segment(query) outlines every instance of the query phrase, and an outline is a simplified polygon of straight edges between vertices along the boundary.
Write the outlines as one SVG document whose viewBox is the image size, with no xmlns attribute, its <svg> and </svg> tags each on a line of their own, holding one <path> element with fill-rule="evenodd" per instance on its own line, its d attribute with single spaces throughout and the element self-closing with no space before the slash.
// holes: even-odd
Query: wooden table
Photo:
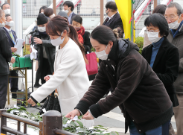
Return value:
<svg viewBox="0 0 183 135">
<path fill-rule="evenodd" d="M 27 83 L 27 68 L 23 68 L 15 67 L 12 69 L 9 70 L 11 71 L 15 71 L 15 70 L 19 71 L 19 73 L 23 76 L 10 76 L 9 74 L 8 83 L 8 87 L 7 91 L 8 97 L 8 106 L 10 103 L 10 95 L 8 94 L 12 93 L 16 93 L 15 94 L 18 92 L 10 92 L 9 87 L 9 79 L 12 78 L 25 78 L 25 89 L 24 93 L 26 98 L 26 102 L 28 100 L 28 96 Z M 23 71 L 24 69 L 25 73 Z"/>
</svg>

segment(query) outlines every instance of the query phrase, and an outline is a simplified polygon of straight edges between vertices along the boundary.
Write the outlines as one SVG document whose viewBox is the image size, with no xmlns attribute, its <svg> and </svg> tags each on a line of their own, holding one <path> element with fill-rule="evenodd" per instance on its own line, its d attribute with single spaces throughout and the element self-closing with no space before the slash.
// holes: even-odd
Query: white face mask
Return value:
<svg viewBox="0 0 183 135">
<path fill-rule="evenodd" d="M 0 27 L 4 27 L 5 25 L 4 21 L 3 23 L 0 23 Z"/>
<path fill-rule="evenodd" d="M 5 14 L 10 14 L 10 9 L 7 9 L 5 10 L 4 11 Z"/>
<path fill-rule="evenodd" d="M 105 53 L 107 52 L 105 51 L 107 49 L 107 45 L 105 49 L 105 50 L 98 52 L 95 52 L 97 56 L 100 60 L 107 60 L 108 56 L 109 55 Z"/>
<path fill-rule="evenodd" d="M 160 37 L 159 36 L 159 32 L 151 32 L 147 31 L 148 38 L 151 43 L 154 43 L 160 40 L 162 38 Z"/>
<path fill-rule="evenodd" d="M 38 27 L 39 32 L 45 32 L 46 31 L 46 27 Z"/>
<path fill-rule="evenodd" d="M 66 13 L 68 13 L 70 11 L 68 10 L 62 10 Z"/>
<path fill-rule="evenodd" d="M 178 20 L 174 22 L 173 22 L 169 24 L 168 24 L 170 29 L 178 29 L 178 28 L 180 24 L 179 22 L 178 24 Z"/>
<path fill-rule="evenodd" d="M 62 33 L 61 36 L 56 39 L 51 40 L 51 44 L 54 46 L 58 46 L 64 42 L 65 38 L 65 37 L 62 39 L 61 40 Z"/>
<path fill-rule="evenodd" d="M 14 26 L 14 21 L 9 21 L 11 22 L 6 22 L 6 25 L 12 27 Z"/>
</svg>

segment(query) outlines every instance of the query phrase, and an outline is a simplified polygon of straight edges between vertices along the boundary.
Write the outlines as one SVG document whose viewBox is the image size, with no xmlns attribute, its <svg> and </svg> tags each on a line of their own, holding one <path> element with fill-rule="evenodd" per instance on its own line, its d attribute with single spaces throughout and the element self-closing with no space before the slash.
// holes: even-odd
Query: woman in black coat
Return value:
<svg viewBox="0 0 183 135">
<path fill-rule="evenodd" d="M 152 68 L 159 78 L 163 83 L 172 102 L 174 107 L 179 105 L 178 102 L 173 85 L 173 84 L 176 79 L 178 74 L 179 60 L 179 56 L 178 49 L 168 41 L 166 37 L 167 37 L 169 33 L 169 29 L 168 24 L 165 18 L 160 14 L 154 14 L 150 16 L 145 20 L 145 25 L 147 28 L 148 32 L 147 32 L 149 40 L 153 43 L 152 44 L 143 49 L 142 54 L 144 58 L 145 58 Z"/>
<path fill-rule="evenodd" d="M 6 34 L 3 28 L 5 21 L 5 14 L 3 10 L 0 10 L 0 17 L 1 15 L 0 20 L 0 109 L 3 109 L 5 107 L 6 99 L 8 84 L 9 67 L 8 62 L 12 61 L 13 62 L 11 59 L 12 55 L 10 45 L 9 47 L 8 37 L 7 39 Z"/>
</svg>

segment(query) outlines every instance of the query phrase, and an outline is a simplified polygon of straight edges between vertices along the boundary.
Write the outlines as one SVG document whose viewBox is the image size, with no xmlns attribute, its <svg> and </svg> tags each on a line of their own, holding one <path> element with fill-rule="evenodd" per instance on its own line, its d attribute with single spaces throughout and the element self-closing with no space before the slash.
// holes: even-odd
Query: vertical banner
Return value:
<svg viewBox="0 0 183 135">
<path fill-rule="evenodd" d="M 133 7 L 131 0 L 115 0 L 116 4 L 118 8 L 118 10 L 120 14 L 123 24 L 124 31 L 125 35 L 125 39 L 129 38 L 131 41 L 132 28 L 131 30 L 132 26 L 132 22 L 131 24 L 132 18 L 132 5 Z"/>
</svg>

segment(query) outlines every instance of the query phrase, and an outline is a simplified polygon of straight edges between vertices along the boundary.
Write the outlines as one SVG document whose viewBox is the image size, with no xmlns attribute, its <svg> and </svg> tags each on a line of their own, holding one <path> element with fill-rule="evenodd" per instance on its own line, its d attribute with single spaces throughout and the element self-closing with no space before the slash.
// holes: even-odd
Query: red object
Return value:
<svg viewBox="0 0 183 135">
<path fill-rule="evenodd" d="M 88 63 L 86 64 L 86 68 L 88 75 L 93 75 L 97 73 L 98 73 L 98 67 L 96 54 L 93 52 L 92 53 L 86 54 L 86 59 L 87 57 Z"/>
<path fill-rule="evenodd" d="M 85 32 L 85 30 L 83 26 L 81 26 L 81 28 L 77 31 L 78 35 L 78 38 L 81 44 L 85 43 L 84 42 L 83 36 Z"/>
</svg>

